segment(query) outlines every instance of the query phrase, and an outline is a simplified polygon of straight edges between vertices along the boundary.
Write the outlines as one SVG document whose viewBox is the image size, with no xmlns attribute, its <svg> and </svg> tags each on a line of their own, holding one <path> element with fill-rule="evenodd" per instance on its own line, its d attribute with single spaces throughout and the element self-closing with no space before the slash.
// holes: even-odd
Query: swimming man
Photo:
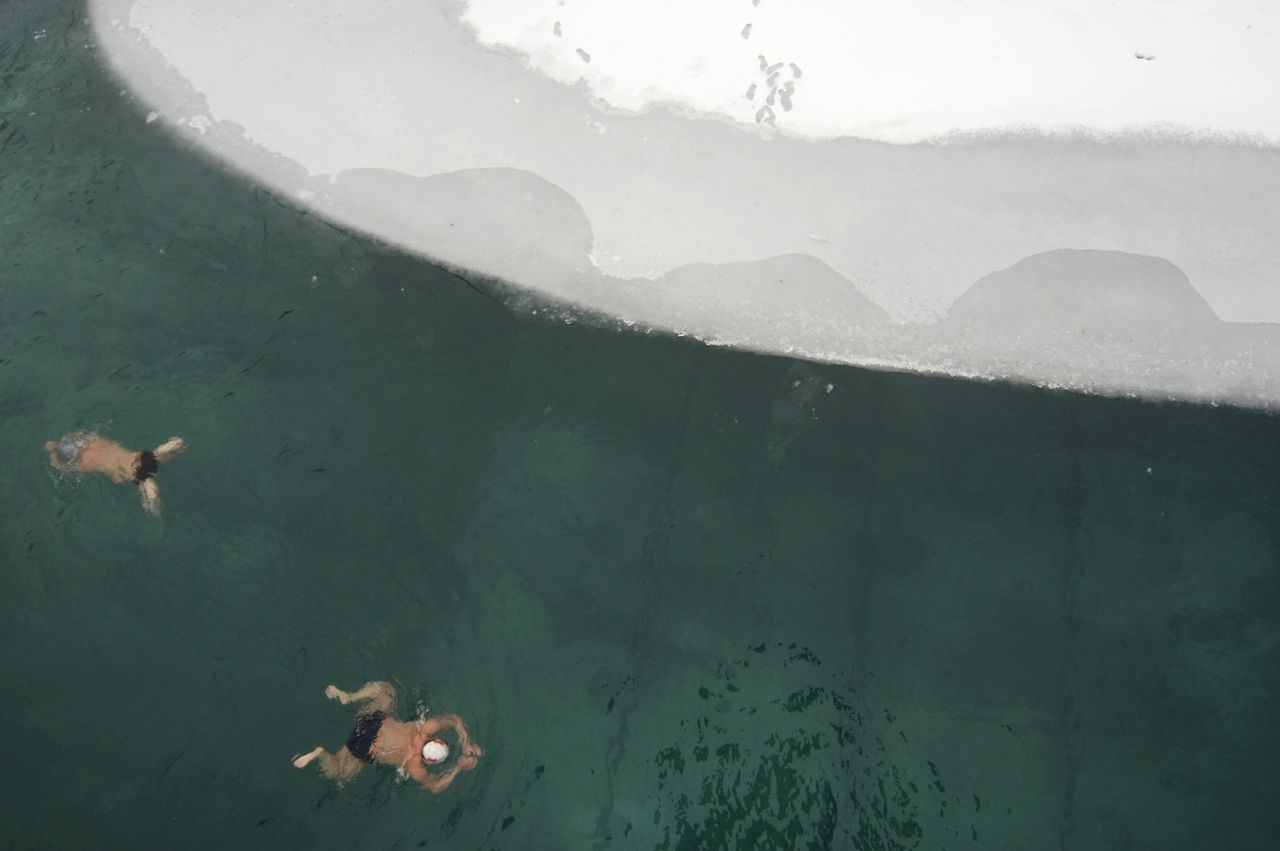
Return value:
<svg viewBox="0 0 1280 851">
<path fill-rule="evenodd" d="M 358 711 L 354 728 L 341 748 L 335 753 L 330 753 L 320 746 L 293 759 L 295 768 L 304 768 L 316 760 L 325 777 L 342 782 L 353 780 L 366 764 L 378 763 L 394 766 L 432 793 L 439 793 L 447 788 L 461 772 L 473 770 L 484 751 L 471 741 L 465 725 L 459 716 L 446 713 L 406 723 L 394 717 L 396 692 L 388 682 L 368 682 L 357 691 L 348 693 L 330 684 L 325 691 L 326 696 L 346 704 L 355 702 L 364 704 Z M 451 729 L 457 736 L 460 753 L 453 765 L 439 774 L 432 768 L 448 759 L 449 746 L 437 735 Z"/>
<path fill-rule="evenodd" d="M 160 516 L 162 509 L 159 489 L 154 476 L 160 466 L 186 450 L 187 444 L 182 437 L 172 437 L 154 450 L 135 451 L 127 449 L 116 442 L 88 431 L 76 431 L 63 436 L 60 441 L 48 441 L 43 445 L 54 468 L 66 473 L 102 473 L 118 484 L 132 481 L 138 485 L 143 506 L 151 515 Z"/>
</svg>

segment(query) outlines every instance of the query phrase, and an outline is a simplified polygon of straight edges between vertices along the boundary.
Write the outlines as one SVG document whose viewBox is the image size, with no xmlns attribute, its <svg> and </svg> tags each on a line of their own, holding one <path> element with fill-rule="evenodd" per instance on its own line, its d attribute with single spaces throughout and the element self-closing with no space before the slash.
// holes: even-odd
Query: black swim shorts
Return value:
<svg viewBox="0 0 1280 851">
<path fill-rule="evenodd" d="M 379 731 L 387 716 L 385 712 L 375 711 L 361 714 L 357 716 L 355 727 L 349 735 L 345 743 L 348 750 L 363 762 L 370 763 L 374 761 L 370 754 L 371 749 Z"/>
</svg>

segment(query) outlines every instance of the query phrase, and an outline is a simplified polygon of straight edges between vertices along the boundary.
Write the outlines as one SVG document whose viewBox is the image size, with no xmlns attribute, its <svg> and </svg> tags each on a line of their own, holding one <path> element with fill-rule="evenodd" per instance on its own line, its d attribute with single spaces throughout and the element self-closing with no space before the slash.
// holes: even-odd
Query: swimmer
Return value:
<svg viewBox="0 0 1280 851">
<path fill-rule="evenodd" d="M 144 451 L 129 450 L 114 441 L 88 431 L 76 431 L 63 436 L 60 441 L 48 441 L 44 445 L 53 467 L 65 473 L 102 473 L 118 484 L 132 481 L 138 485 L 142 503 L 146 511 L 154 516 L 160 516 L 162 509 L 159 488 L 154 476 L 160 464 L 166 463 L 186 450 L 187 444 L 182 437 L 172 437 L 154 450 Z"/>
<path fill-rule="evenodd" d="M 462 719 L 457 715 L 443 714 L 408 722 L 394 718 L 396 692 L 388 682 L 368 682 L 357 691 L 348 693 L 330 684 L 325 690 L 326 696 L 344 703 L 363 703 L 357 714 L 354 728 L 341 748 L 333 754 L 318 746 L 308 753 L 293 757 L 293 766 L 302 769 L 317 760 L 324 776 L 343 783 L 354 779 L 366 764 L 378 763 L 394 766 L 432 793 L 443 792 L 461 772 L 474 769 L 483 750 L 471 741 Z M 457 736 L 460 753 L 453 765 L 442 772 L 433 771 L 431 767 L 448 759 L 448 747 L 437 735 L 446 730 L 453 730 Z"/>
</svg>

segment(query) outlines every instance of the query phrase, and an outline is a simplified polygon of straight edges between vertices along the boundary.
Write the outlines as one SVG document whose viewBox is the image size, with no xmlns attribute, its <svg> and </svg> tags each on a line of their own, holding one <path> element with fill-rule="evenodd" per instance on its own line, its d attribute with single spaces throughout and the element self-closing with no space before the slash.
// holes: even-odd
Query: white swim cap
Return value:
<svg viewBox="0 0 1280 851">
<path fill-rule="evenodd" d="M 449 749 L 446 743 L 440 739 L 436 738 L 426 742 L 422 748 L 422 756 L 427 765 L 432 765 L 440 763 L 447 759 L 449 754 Z"/>
</svg>

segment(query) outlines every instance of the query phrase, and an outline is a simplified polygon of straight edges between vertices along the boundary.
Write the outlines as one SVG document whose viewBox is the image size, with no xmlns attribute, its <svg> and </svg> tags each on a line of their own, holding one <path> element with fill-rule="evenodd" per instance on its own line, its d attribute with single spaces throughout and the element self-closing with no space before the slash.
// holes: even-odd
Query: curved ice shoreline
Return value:
<svg viewBox="0 0 1280 851">
<path fill-rule="evenodd" d="M 337 222 L 372 234 L 467 274 L 487 276 L 620 321 L 751 349 L 869 366 L 1009 379 L 1099 392 L 1272 406 L 1280 404 L 1280 255 L 1280 152 L 1271 147 L 1170 136 L 996 136 L 948 146 L 890 146 L 847 138 L 818 143 L 760 133 L 658 107 L 637 115 L 601 110 L 584 91 L 551 82 L 509 55 L 478 48 L 444 5 L 390 1 L 377 20 L 339 0 L 319 0 L 302 11 L 281 3 L 193 0 L 177 11 L 149 0 L 91 0 L 95 29 L 115 68 L 158 115 L 212 154 Z M 1110 282 L 1091 299 L 1075 298 L 1079 288 L 1097 279 Z"/>
</svg>

